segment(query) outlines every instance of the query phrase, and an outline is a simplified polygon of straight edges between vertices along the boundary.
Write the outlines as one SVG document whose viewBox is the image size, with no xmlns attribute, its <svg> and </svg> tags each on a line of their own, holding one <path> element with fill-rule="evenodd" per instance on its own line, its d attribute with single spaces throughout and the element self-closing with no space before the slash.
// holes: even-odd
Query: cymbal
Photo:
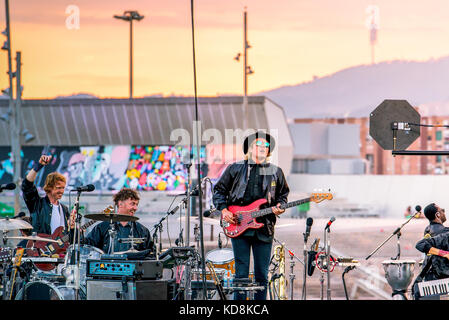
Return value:
<svg viewBox="0 0 449 320">
<path fill-rule="evenodd" d="M 15 239 L 24 240 L 39 241 L 48 242 L 57 243 L 59 242 L 50 238 L 44 238 L 36 236 L 20 236 L 14 237 L 14 236 L 12 237 L 5 237 L 8 239 Z"/>
<path fill-rule="evenodd" d="M 0 219 L 0 230 L 10 230 L 29 229 L 33 229 L 32 225 L 25 221 L 21 219 Z"/>
<path fill-rule="evenodd" d="M 130 221 L 134 222 L 140 219 L 139 218 L 134 216 L 133 216 L 121 214 L 117 214 L 101 213 L 99 214 L 90 214 L 84 215 L 84 217 L 89 219 L 101 221 L 115 222 Z"/>
<path fill-rule="evenodd" d="M 126 251 L 116 252 L 113 253 L 116 254 L 121 254 L 132 253 L 141 252 L 133 248 Z"/>
</svg>

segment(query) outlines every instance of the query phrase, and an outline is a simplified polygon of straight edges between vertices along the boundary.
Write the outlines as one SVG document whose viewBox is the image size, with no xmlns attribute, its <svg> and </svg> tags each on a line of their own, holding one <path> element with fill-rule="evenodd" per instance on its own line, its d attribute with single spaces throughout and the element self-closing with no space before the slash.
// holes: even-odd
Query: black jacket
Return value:
<svg viewBox="0 0 449 320">
<path fill-rule="evenodd" d="M 213 203 L 218 210 L 222 210 L 232 205 L 243 205 L 245 191 L 248 183 L 249 176 L 248 161 L 247 160 L 234 163 L 228 166 L 214 187 Z M 267 202 L 266 207 L 276 206 L 279 203 L 283 204 L 287 203 L 287 199 L 289 192 L 289 188 L 282 169 L 272 164 L 264 164 L 261 169 L 263 176 L 263 182 L 262 186 Z M 255 219 L 259 222 L 265 223 L 261 229 L 256 229 L 266 237 L 272 238 L 274 234 L 274 226 L 276 222 L 276 215 L 271 214 Z"/>
<path fill-rule="evenodd" d="M 444 250 L 449 251 L 449 233 L 442 233 L 430 238 L 425 238 L 416 243 L 416 249 L 419 251 L 427 254 L 431 247 Z M 449 260 L 443 257 L 437 256 L 432 256 L 431 274 L 435 275 L 435 279 L 448 278 L 449 276 Z M 426 280 L 430 280 L 427 277 Z"/>
<path fill-rule="evenodd" d="M 443 224 L 435 222 L 430 222 L 428 226 L 426 227 L 424 231 L 424 235 L 429 234 L 430 234 L 431 237 L 435 236 L 441 233 L 444 233 L 449 231 L 449 228 L 444 226 Z"/>
<path fill-rule="evenodd" d="M 83 243 L 94 246 L 100 249 L 105 253 L 113 253 L 108 251 L 111 249 L 109 229 L 110 231 L 110 223 L 105 221 L 95 225 L 88 235 L 84 237 Z M 134 238 L 145 238 L 144 243 L 135 244 L 135 249 L 139 251 L 148 250 L 153 251 L 154 249 L 153 242 L 149 230 L 141 224 L 137 222 L 129 222 L 128 224 L 132 230 L 127 230 L 131 233 Z M 115 237 L 114 250 L 116 252 L 130 250 L 130 244 L 121 243 L 118 239 L 131 237 L 130 233 L 125 235 L 125 228 L 119 222 L 115 222 L 115 229 L 117 233 Z"/>
<path fill-rule="evenodd" d="M 51 235 L 51 227 L 52 205 L 48 197 L 49 196 L 40 197 L 36 187 L 35 187 L 34 183 L 29 181 L 25 178 L 22 183 L 22 187 L 23 197 L 30 214 L 33 228 L 33 232 L 46 234 Z M 65 228 L 67 231 L 68 224 L 68 220 L 70 215 L 67 207 L 61 203 L 62 208 L 65 218 Z"/>
</svg>

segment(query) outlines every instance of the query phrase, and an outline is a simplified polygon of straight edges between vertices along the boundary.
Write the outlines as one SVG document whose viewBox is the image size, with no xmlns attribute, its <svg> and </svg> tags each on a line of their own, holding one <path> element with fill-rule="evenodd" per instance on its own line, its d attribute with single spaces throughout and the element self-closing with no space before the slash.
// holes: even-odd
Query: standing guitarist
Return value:
<svg viewBox="0 0 449 320">
<path fill-rule="evenodd" d="M 238 223 L 237 218 L 228 208 L 233 205 L 245 206 L 259 199 L 267 199 L 266 207 L 272 207 L 272 213 L 257 218 L 257 222 L 264 223 L 260 229 L 249 229 L 239 236 L 231 239 L 235 260 L 236 271 L 235 279 L 249 278 L 250 253 L 252 248 L 254 265 L 254 276 L 256 281 L 266 289 L 257 292 L 254 296 L 255 300 L 266 300 L 268 277 L 268 271 L 271 255 L 272 243 L 274 236 L 274 227 L 277 215 L 281 214 L 286 210 L 280 208 L 280 204 L 286 204 L 289 189 L 282 169 L 268 162 L 275 146 L 275 139 L 270 135 L 259 131 L 245 138 L 243 145 L 243 151 L 245 155 L 244 161 L 239 161 L 228 166 L 214 188 L 213 202 L 216 208 L 221 211 L 223 221 L 232 224 Z M 238 300 L 245 299 L 245 294 L 236 293 L 234 298 Z"/>
<path fill-rule="evenodd" d="M 65 205 L 60 202 L 66 186 L 66 178 L 61 173 L 55 172 L 48 174 L 43 188 L 46 194 L 43 198 L 40 196 L 34 183 L 38 173 L 44 166 L 50 164 L 51 156 L 42 155 L 37 163 L 36 161 L 33 166 L 22 183 L 22 190 L 24 200 L 30 213 L 33 228 L 33 232 L 50 235 L 59 227 L 63 226 L 65 230 L 69 230 L 69 225 L 73 228 L 73 223 L 69 223 L 70 217 L 68 209 Z"/>
</svg>

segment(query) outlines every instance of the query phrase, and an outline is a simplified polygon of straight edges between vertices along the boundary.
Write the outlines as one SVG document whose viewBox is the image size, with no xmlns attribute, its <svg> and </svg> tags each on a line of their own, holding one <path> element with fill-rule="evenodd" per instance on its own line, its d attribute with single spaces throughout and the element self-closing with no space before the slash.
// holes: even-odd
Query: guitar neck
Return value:
<svg viewBox="0 0 449 320">
<path fill-rule="evenodd" d="M 300 205 L 311 201 L 311 197 L 283 204 L 279 207 L 282 209 L 285 209 Z M 252 212 L 251 215 L 254 218 L 260 217 L 272 213 L 272 207 L 270 207 L 258 211 Z"/>
<path fill-rule="evenodd" d="M 87 229 L 89 227 L 97 221 L 95 220 L 90 220 L 90 221 L 86 223 L 82 226 L 79 228 L 83 231 Z M 67 242 L 69 239 L 69 234 L 66 234 L 66 235 L 62 237 L 62 241 L 65 242 Z"/>
</svg>

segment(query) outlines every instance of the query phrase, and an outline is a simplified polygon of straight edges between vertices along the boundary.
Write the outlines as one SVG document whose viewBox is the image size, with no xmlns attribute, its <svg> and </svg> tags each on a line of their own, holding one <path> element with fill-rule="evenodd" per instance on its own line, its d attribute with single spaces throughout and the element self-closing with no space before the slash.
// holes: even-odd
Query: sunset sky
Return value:
<svg viewBox="0 0 449 320">
<path fill-rule="evenodd" d="M 370 5 L 379 7 L 379 22 L 378 39 L 375 49 L 376 62 L 400 59 L 421 61 L 449 55 L 449 1 L 445 0 L 276 0 L 195 0 L 195 31 L 198 92 L 199 96 L 214 96 L 218 94 L 241 94 L 243 89 L 243 64 L 232 59 L 243 49 L 243 10 L 247 6 L 248 16 L 249 62 L 255 73 L 249 77 L 249 94 L 312 80 L 314 76 L 323 77 L 348 67 L 372 63 L 366 8 Z M 190 1 L 186 0 L 95 0 L 10 0 L 13 58 L 16 51 L 22 51 L 24 98 L 49 98 L 77 93 L 89 93 L 102 97 L 127 97 L 129 90 L 129 23 L 112 18 L 114 14 L 121 14 L 126 10 L 136 10 L 146 18 L 134 24 L 134 97 L 158 94 L 167 95 L 194 95 Z M 0 88 L 8 87 L 6 51 L 0 51 Z M 79 9 L 79 29 L 67 27 L 75 22 L 66 11 L 71 5 Z M 4 0 L 0 0 L 0 30 L 4 31 L 6 24 Z M 0 34 L 1 46 L 6 38 Z"/>
</svg>

